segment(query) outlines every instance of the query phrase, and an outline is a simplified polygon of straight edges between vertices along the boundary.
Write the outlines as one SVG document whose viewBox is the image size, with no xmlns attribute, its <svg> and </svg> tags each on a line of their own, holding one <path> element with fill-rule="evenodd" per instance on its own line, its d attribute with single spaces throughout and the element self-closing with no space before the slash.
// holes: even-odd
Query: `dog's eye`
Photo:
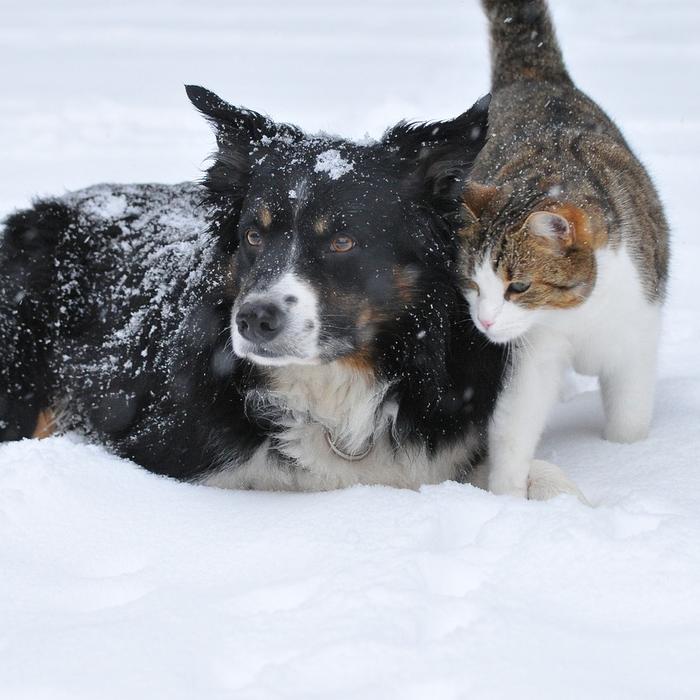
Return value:
<svg viewBox="0 0 700 700">
<path fill-rule="evenodd" d="M 350 251 L 355 245 L 355 240 L 345 235 L 339 235 L 334 238 L 331 242 L 331 251 L 338 253 L 342 253 Z"/>
<path fill-rule="evenodd" d="M 507 292 L 513 294 L 521 294 L 527 291 L 530 287 L 532 283 L 526 282 L 513 282 L 507 287 Z"/>
<path fill-rule="evenodd" d="M 262 245 L 263 239 L 261 234 L 256 230 L 251 228 L 247 230 L 245 236 L 246 240 L 250 246 L 255 247 Z"/>
</svg>

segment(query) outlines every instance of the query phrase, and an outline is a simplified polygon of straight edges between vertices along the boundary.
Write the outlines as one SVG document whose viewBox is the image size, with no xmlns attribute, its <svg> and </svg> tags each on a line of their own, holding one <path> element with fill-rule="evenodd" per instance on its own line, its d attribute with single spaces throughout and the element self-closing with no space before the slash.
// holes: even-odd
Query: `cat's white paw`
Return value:
<svg viewBox="0 0 700 700">
<path fill-rule="evenodd" d="M 528 500 L 548 500 L 562 494 L 567 494 L 576 496 L 580 502 L 586 505 L 590 504 L 578 487 L 566 475 L 558 466 L 541 460 L 532 460 L 528 482 L 527 494 Z"/>
<path fill-rule="evenodd" d="M 605 427 L 604 432 L 604 437 L 607 441 L 619 443 L 631 443 L 640 441 L 645 439 L 649 436 L 650 427 L 649 423 L 645 422 L 641 424 L 622 424 L 609 422 Z"/>
</svg>

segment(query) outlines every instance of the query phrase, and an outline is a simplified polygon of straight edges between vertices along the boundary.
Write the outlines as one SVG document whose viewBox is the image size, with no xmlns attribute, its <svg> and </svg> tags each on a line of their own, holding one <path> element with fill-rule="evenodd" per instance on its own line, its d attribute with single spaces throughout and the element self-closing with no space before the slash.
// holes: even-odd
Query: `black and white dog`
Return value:
<svg viewBox="0 0 700 700">
<path fill-rule="evenodd" d="M 188 87 L 189 98 L 215 127 L 219 149 L 203 185 L 100 186 L 38 203 L 6 220 L 0 245 L 0 440 L 31 436 L 40 412 L 52 408 L 60 429 L 77 429 L 150 470 L 181 479 L 234 488 L 320 490 L 360 483 L 415 487 L 448 479 L 470 480 L 485 443 L 485 434 L 507 361 L 504 348 L 486 343 L 472 323 L 457 280 L 455 232 L 462 222 L 461 189 L 487 134 L 487 99 L 452 121 L 396 125 L 377 143 L 361 145 L 328 136 L 307 136 L 296 128 L 230 105 L 200 87 Z M 548 491 L 548 475 L 537 488 Z"/>
</svg>

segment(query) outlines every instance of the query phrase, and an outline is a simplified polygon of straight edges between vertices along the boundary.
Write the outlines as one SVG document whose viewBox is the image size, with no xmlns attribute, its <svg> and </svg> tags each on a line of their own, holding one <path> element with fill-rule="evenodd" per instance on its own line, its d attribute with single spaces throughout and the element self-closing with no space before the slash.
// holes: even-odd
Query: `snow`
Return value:
<svg viewBox="0 0 700 700">
<path fill-rule="evenodd" d="M 538 455 L 563 466 L 596 507 L 588 509 L 567 496 L 547 503 L 521 502 L 450 483 L 412 491 L 364 487 L 324 494 L 226 492 L 164 480 L 70 437 L 0 446 L 0 697 L 4 699 L 219 698 L 694 698 L 700 696 L 700 442 L 699 295 L 700 244 L 696 232 L 694 175 L 700 151 L 700 93 L 693 88 L 700 66 L 697 36 L 700 8 L 694 0 L 555 0 L 555 19 L 573 75 L 617 120 L 655 177 L 672 221 L 674 260 L 662 349 L 656 419 L 650 439 L 636 445 L 613 445 L 602 441 L 600 397 L 587 381 L 573 381 L 548 430 Z M 102 181 L 167 181 L 193 180 L 214 144 L 209 129 L 185 100 L 182 83 L 203 83 L 229 99 L 314 131 L 376 136 L 398 119 L 435 119 L 458 114 L 488 88 L 485 25 L 476 0 L 341 2 L 268 0 L 90 3 L 83 0 L 3 2 L 0 38 L 4 90 L 0 100 L 0 212 L 25 205 L 34 194 L 54 194 Z M 125 203 L 107 202 L 112 215 Z"/>
<path fill-rule="evenodd" d="M 151 366 L 172 371 L 172 358 L 164 349 L 173 334 L 179 337 L 191 330 L 192 314 L 200 297 L 203 281 L 213 274 L 214 241 L 207 229 L 201 206 L 201 188 L 191 182 L 174 186 L 151 185 L 95 186 L 65 195 L 62 199 L 80 214 L 79 226 L 69 231 L 68 236 L 83 236 L 83 231 L 91 230 L 90 236 L 81 246 L 100 271 L 99 282 L 81 286 L 82 261 L 65 256 L 53 262 L 59 285 L 55 291 L 65 318 L 58 318 L 59 323 L 87 316 L 96 330 L 105 322 L 110 330 L 100 351 L 96 351 L 95 338 L 103 339 L 100 333 L 79 342 L 69 334 L 58 333 L 51 340 L 57 351 L 70 356 L 73 361 L 64 367 L 62 382 L 67 388 L 66 402 L 70 405 L 79 400 L 70 390 L 88 381 L 98 383 L 107 394 L 116 368 L 127 373 L 132 369 L 127 348 L 140 338 L 148 337 L 152 341 L 141 352 L 142 357 L 150 356 Z M 112 273 L 125 258 L 130 260 L 129 273 Z M 108 233 L 111 225 L 122 229 L 119 237 Z M 69 422 L 69 410 L 62 417 Z"/>
<path fill-rule="evenodd" d="M 354 165 L 343 157 L 337 149 L 328 149 L 318 155 L 314 168 L 315 172 L 325 172 L 332 180 L 336 180 L 354 169 Z"/>
</svg>

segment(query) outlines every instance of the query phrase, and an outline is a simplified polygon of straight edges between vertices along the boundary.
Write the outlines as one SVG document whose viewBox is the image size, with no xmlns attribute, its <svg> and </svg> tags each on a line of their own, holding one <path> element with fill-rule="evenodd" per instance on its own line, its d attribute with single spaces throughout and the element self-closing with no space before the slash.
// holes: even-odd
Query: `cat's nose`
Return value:
<svg viewBox="0 0 700 700">
<path fill-rule="evenodd" d="M 487 330 L 492 326 L 493 326 L 494 322 L 493 320 L 486 320 L 480 316 L 478 318 L 482 326 Z"/>
</svg>

